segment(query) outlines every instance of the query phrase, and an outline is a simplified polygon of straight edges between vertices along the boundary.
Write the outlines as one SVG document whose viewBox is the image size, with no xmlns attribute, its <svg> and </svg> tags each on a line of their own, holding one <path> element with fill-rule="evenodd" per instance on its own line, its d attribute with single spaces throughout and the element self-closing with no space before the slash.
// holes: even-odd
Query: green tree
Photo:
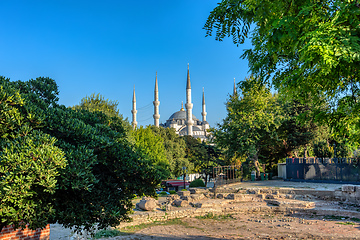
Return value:
<svg viewBox="0 0 360 240">
<path fill-rule="evenodd" d="M 148 159 L 151 163 L 157 166 L 164 171 L 164 175 L 162 175 L 162 178 L 167 178 L 169 175 L 169 162 L 166 155 L 163 138 L 153 133 L 151 125 L 145 128 L 141 126 L 141 127 L 133 131 L 133 137 L 135 141 L 135 146 L 138 152 L 140 152 L 144 158 Z"/>
<path fill-rule="evenodd" d="M 73 109 L 80 110 L 80 109 L 87 110 L 91 112 L 101 112 L 105 114 L 109 119 L 109 125 L 115 126 L 118 125 L 122 125 L 118 127 L 117 126 L 117 130 L 124 129 L 124 133 L 130 133 L 132 129 L 131 125 L 130 124 L 127 119 L 124 119 L 122 113 L 121 115 L 118 109 L 118 107 L 119 103 L 117 101 L 113 101 L 108 99 L 105 99 L 105 97 L 98 93 L 98 94 L 93 93 L 89 96 L 82 98 L 80 104 L 73 107 Z"/>
<path fill-rule="evenodd" d="M 206 142 L 202 142 L 198 139 L 191 136 L 184 136 L 185 144 L 186 142 L 186 147 L 185 151 L 186 153 L 186 157 L 190 163 L 191 168 L 189 169 L 189 173 L 199 173 L 204 174 L 205 185 L 207 181 L 209 175 L 212 174 L 212 167 L 221 165 L 225 165 L 222 157 L 222 153 L 217 147 Z"/>
<path fill-rule="evenodd" d="M 45 205 L 44 214 L 32 212 L 21 220 L 32 223 L 31 227 L 43 227 L 48 222 L 57 222 L 67 227 L 72 227 L 90 229 L 96 224 L 101 228 L 118 225 L 120 221 L 127 219 L 132 207 L 133 193 L 151 195 L 155 194 L 154 188 L 160 183 L 163 175 L 161 169 L 154 165 L 142 152 L 136 151 L 133 145 L 128 141 L 126 131 L 123 126 L 101 111 L 92 111 L 68 108 L 57 103 L 58 90 L 55 81 L 49 78 L 39 78 L 25 82 L 11 82 L 7 79 L 1 78 L 0 86 L 9 85 L 5 90 L 5 95 L 14 96 L 13 99 L 20 99 L 13 89 L 19 89 L 19 95 L 23 100 L 24 104 L 9 104 L 1 114 L 5 116 L 8 128 L 1 126 L 0 163 L 6 162 L 5 168 L 0 171 L 0 185 L 4 184 L 12 178 L 4 178 L 4 172 L 19 164 L 23 167 L 9 173 L 14 174 L 13 179 L 23 179 L 28 182 L 23 186 L 36 185 L 36 189 L 43 189 L 37 181 L 43 181 L 40 172 L 49 173 L 48 193 L 54 193 L 44 201 L 33 193 L 34 199 L 39 206 Z M 16 224 L 22 208 L 18 207 L 6 218 L 2 218 L 1 225 Z M 34 175 L 38 174 L 34 182 L 23 169 L 27 167 L 30 169 L 35 168 Z M 18 126 L 25 129 L 18 138 L 13 134 Z M 32 158 L 41 160 L 41 164 L 33 165 Z M 60 160 L 64 155 L 67 163 L 65 168 Z M 26 124 L 18 121 L 22 119 L 26 119 Z M 56 175 L 56 182 L 51 178 Z M 5 105 L 1 104 L 0 110 Z M 27 129 L 32 128 L 31 132 Z M 45 216 L 48 212 L 52 213 Z"/>
<path fill-rule="evenodd" d="M 53 201 L 60 169 L 65 167 L 66 161 L 64 156 L 64 152 L 55 146 L 56 139 L 33 128 L 33 116 L 25 111 L 24 106 L 24 100 L 17 89 L 4 77 L 0 77 L 0 151 L 0 231 L 5 225 L 10 225 L 25 227 L 24 223 L 28 223 L 30 228 L 42 227 L 46 225 L 49 217 L 53 217 L 55 214 Z"/>
<path fill-rule="evenodd" d="M 167 128 L 151 126 L 151 129 L 155 135 L 162 137 L 166 156 L 167 160 L 168 160 L 171 174 L 172 177 L 177 177 L 183 175 L 182 167 L 191 168 L 188 160 L 185 156 L 185 151 L 186 145 L 184 139 L 177 135 L 174 129 L 170 128 Z"/>
<path fill-rule="evenodd" d="M 339 138 L 351 138 L 355 141 L 360 142 L 359 128 L 360 124 L 359 113 L 359 91 L 360 33 L 360 12 L 358 0 L 345 1 L 341 0 L 269 1 L 247 0 L 224 0 L 210 13 L 204 28 L 210 36 L 215 29 L 217 41 L 232 35 L 233 42 L 238 45 L 244 42 L 246 38 L 251 38 L 252 48 L 245 51 L 242 57 L 247 59 L 252 74 L 263 81 L 271 81 L 278 90 L 305 103 L 311 101 L 315 102 L 314 106 L 321 106 L 324 100 L 330 106 L 324 111 L 320 109 L 317 113 L 316 120 L 326 122 L 333 130 L 333 134 Z"/>
<path fill-rule="evenodd" d="M 265 163 L 266 156 L 261 155 L 263 149 L 271 149 L 282 143 L 278 136 L 277 131 L 281 124 L 284 115 L 277 99 L 277 95 L 271 93 L 269 88 L 266 87 L 255 78 L 251 77 L 239 84 L 241 91 L 241 96 L 232 96 L 227 103 L 227 116 L 220 125 L 219 123 L 216 129 L 212 129 L 215 143 L 221 148 L 224 149 L 228 159 L 235 157 L 242 157 L 246 159 L 250 159 L 259 176 L 261 169 L 261 163 Z"/>
</svg>

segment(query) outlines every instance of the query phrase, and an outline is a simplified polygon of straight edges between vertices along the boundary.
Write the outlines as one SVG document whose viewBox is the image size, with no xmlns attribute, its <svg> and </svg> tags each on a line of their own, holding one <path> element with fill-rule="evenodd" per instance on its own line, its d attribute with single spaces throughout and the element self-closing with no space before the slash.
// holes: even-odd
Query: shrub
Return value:
<svg viewBox="0 0 360 240">
<path fill-rule="evenodd" d="M 195 180 L 190 183 L 190 187 L 205 187 L 205 184 L 203 180 L 201 179 L 197 179 Z"/>
<path fill-rule="evenodd" d="M 176 194 L 176 191 L 174 190 L 170 190 L 169 193 L 172 194 Z"/>
<path fill-rule="evenodd" d="M 30 229 L 44 227 L 49 223 L 57 222 L 67 227 L 73 227 L 77 230 L 90 230 L 96 224 L 99 229 L 118 225 L 120 221 L 128 219 L 128 214 L 132 211 L 134 193 L 138 195 L 155 195 L 154 189 L 165 176 L 160 166 L 156 166 L 140 152 L 136 150 L 128 138 L 127 128 L 123 124 L 129 124 L 119 116 L 109 116 L 101 111 L 89 111 L 85 109 L 72 109 L 58 104 L 58 88 L 54 80 L 47 78 L 39 78 L 25 82 L 13 82 L 0 76 L 0 222 L 0 231 L 3 226 L 10 225 L 18 226 L 22 223 L 28 223 Z"/>
</svg>

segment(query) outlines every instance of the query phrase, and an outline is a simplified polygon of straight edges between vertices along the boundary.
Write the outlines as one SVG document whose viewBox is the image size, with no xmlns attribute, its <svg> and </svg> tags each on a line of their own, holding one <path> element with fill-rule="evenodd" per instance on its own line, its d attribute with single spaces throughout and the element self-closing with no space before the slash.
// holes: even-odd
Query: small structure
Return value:
<svg viewBox="0 0 360 240">
<path fill-rule="evenodd" d="M 359 184 L 360 182 L 360 175 L 359 160 L 355 158 L 319 158 L 310 157 L 306 158 L 286 158 L 286 179 L 293 181 L 307 181 L 330 182 L 337 182 Z"/>
<path fill-rule="evenodd" d="M 161 185 L 164 186 L 164 190 L 167 191 L 172 191 L 170 190 L 179 191 L 183 189 L 184 189 L 184 181 L 182 180 L 172 179 L 168 179 L 170 180 L 162 181 Z M 185 188 L 188 188 L 190 184 L 190 183 L 185 181 Z"/>
</svg>

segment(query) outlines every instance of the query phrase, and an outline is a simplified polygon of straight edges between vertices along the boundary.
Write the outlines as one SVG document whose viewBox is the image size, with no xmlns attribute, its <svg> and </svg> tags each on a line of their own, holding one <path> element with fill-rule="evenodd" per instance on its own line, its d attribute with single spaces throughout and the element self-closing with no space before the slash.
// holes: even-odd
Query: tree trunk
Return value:
<svg viewBox="0 0 360 240">
<path fill-rule="evenodd" d="M 253 158 L 253 162 L 256 170 L 256 176 L 259 177 L 260 175 L 260 169 L 259 164 L 260 166 L 258 159 L 258 154 L 256 153 Z"/>
</svg>

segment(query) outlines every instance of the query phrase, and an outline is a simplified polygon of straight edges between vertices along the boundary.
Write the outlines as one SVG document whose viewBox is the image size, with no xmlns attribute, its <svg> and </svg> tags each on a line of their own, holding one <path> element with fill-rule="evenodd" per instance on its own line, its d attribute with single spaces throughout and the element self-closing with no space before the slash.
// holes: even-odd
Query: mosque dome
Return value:
<svg viewBox="0 0 360 240">
<path fill-rule="evenodd" d="M 183 107 L 183 103 L 182 103 L 180 111 L 178 111 L 172 114 L 169 118 L 169 120 L 186 120 L 186 112 Z M 198 120 L 192 113 L 192 118 L 194 121 L 198 121 Z"/>
<path fill-rule="evenodd" d="M 172 114 L 169 118 L 169 120 L 173 119 L 178 120 L 186 120 L 186 111 L 180 111 L 182 110 L 178 111 Z M 192 119 L 194 120 L 198 120 L 193 114 L 192 115 Z"/>
</svg>

